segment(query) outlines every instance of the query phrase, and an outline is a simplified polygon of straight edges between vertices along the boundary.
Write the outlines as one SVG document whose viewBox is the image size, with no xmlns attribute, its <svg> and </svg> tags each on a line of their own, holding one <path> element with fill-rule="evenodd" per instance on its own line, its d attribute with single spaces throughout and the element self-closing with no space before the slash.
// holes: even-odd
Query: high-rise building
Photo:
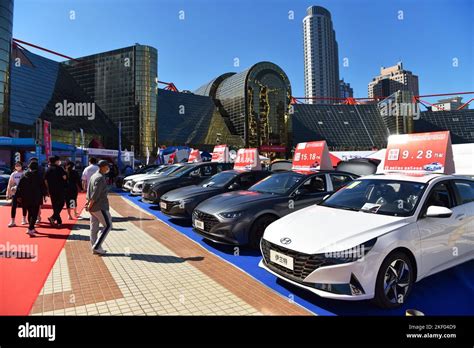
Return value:
<svg viewBox="0 0 474 348">
<path fill-rule="evenodd" d="M 339 76 L 338 53 L 338 46 L 331 18 L 330 12 L 326 9 L 320 6 L 312 6 L 307 9 L 307 15 L 303 20 L 304 54 L 305 84 L 305 96 L 311 98 L 316 96 L 320 97 L 339 98 Z M 330 100 L 313 100 L 309 99 L 309 104 L 318 103 L 323 103 L 330 104 L 335 102 Z"/>
<path fill-rule="evenodd" d="M 13 0 L 1 0 L 0 3 L 0 135 L 8 136 L 9 107 L 9 103 L 10 85 L 9 87 L 10 73 L 11 47 L 12 37 L 13 9 Z"/>
<path fill-rule="evenodd" d="M 352 98 L 353 96 L 353 89 L 350 85 L 350 83 L 344 81 L 344 79 L 343 79 L 339 81 L 339 97 L 342 98 Z"/>
<path fill-rule="evenodd" d="M 418 76 L 407 70 L 403 70 L 403 62 L 399 62 L 395 65 L 390 67 L 382 67 L 380 70 L 380 75 L 375 77 L 368 85 L 368 98 L 385 98 L 400 90 L 404 91 L 408 91 L 417 97 L 419 94 Z"/>
<path fill-rule="evenodd" d="M 157 148 L 157 50 L 149 46 L 137 44 L 132 46 L 79 58 L 75 60 L 70 60 L 64 63 L 70 73 L 84 90 L 117 126 L 121 121 L 122 129 L 122 134 L 135 148 L 135 152 L 140 155 L 145 155 L 148 149 L 151 153 L 155 153 Z"/>
<path fill-rule="evenodd" d="M 432 106 L 432 111 L 447 111 L 456 110 L 463 106 L 462 98 L 461 96 L 458 96 L 454 97 L 437 100 L 439 101 L 435 103 Z M 464 106 L 464 110 L 469 108 L 469 104 L 468 104 Z"/>
</svg>

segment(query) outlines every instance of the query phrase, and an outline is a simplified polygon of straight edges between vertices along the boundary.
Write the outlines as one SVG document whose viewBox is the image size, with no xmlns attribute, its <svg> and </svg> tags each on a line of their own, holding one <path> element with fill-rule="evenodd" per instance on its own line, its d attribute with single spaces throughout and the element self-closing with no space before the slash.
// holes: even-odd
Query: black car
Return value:
<svg viewBox="0 0 474 348">
<path fill-rule="evenodd" d="M 192 185 L 196 185 L 208 178 L 220 172 L 232 169 L 233 165 L 232 163 L 204 162 L 201 163 L 182 164 L 180 168 L 167 176 L 154 178 L 143 181 L 142 196 L 142 201 L 150 203 L 159 203 L 161 196 L 167 192 L 182 187 Z"/>
<path fill-rule="evenodd" d="M 216 195 L 230 191 L 245 190 L 249 188 L 272 173 L 266 170 L 250 171 L 245 171 L 229 170 L 217 174 L 205 180 L 198 185 L 193 185 L 170 191 L 161 196 L 160 205 L 161 211 L 167 215 L 176 218 L 191 218 L 193 210 L 198 204 L 207 199 Z"/>
<path fill-rule="evenodd" d="M 290 213 L 321 201 L 326 195 L 337 190 L 359 176 L 346 172 L 330 171 L 321 171 L 310 173 L 301 173 L 293 171 L 285 171 L 272 174 L 245 191 L 230 192 L 217 195 L 206 200 L 197 206 L 193 212 L 192 223 L 195 231 L 210 240 L 220 243 L 236 245 L 248 245 L 254 248 L 258 248 L 260 240 L 266 227 L 271 223 L 281 217 Z"/>
</svg>

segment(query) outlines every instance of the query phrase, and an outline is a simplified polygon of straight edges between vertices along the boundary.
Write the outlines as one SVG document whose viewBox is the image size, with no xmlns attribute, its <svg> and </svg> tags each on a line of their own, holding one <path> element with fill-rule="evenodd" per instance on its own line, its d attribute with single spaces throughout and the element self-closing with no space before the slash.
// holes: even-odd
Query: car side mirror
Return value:
<svg viewBox="0 0 474 348">
<path fill-rule="evenodd" d="M 306 195 L 309 191 L 307 189 L 303 188 L 300 188 L 295 191 L 294 192 L 292 196 L 296 198 L 299 197 Z"/>
<path fill-rule="evenodd" d="M 240 184 L 236 183 L 234 183 L 229 186 L 229 190 L 239 190 L 241 188 Z"/>
<path fill-rule="evenodd" d="M 436 206 L 432 205 L 434 206 L 429 206 L 426 213 L 426 217 L 441 218 L 448 218 L 452 216 L 453 212 L 451 209 L 444 207 L 440 206 Z"/>
</svg>

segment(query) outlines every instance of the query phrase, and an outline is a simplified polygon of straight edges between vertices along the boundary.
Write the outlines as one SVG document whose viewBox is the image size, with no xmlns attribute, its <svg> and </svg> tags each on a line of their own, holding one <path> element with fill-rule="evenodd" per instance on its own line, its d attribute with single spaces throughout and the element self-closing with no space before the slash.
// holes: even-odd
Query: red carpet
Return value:
<svg viewBox="0 0 474 348">
<path fill-rule="evenodd" d="M 41 214 L 42 222 L 35 227 L 39 233 L 37 237 L 31 237 L 26 234 L 27 226 L 21 224 L 21 218 L 22 212 L 21 208 L 17 209 L 16 223 L 18 227 L 7 228 L 10 219 L 11 206 L 0 206 L 0 315 L 28 315 L 67 239 L 73 226 L 77 220 L 69 220 L 65 207 L 61 215 L 63 222 L 62 229 L 52 228 L 46 219 L 53 214 L 49 200 L 43 207 Z M 78 201 L 78 213 L 82 210 L 85 203 L 85 194 L 79 194 Z M 18 249 L 22 253 L 15 253 Z"/>
</svg>

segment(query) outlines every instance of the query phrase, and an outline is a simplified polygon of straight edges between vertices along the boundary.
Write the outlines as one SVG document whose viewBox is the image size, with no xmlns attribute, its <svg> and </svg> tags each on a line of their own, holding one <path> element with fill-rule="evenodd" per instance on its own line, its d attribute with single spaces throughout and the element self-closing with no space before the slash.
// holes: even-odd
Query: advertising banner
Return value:
<svg viewBox="0 0 474 348">
<path fill-rule="evenodd" d="M 52 157 L 52 148 L 51 129 L 51 123 L 47 121 L 43 120 L 43 137 L 44 141 L 45 153 L 47 160 L 51 155 Z"/>
<path fill-rule="evenodd" d="M 191 149 L 188 160 L 188 163 L 193 163 L 202 162 L 201 154 L 200 153 L 199 149 Z"/>
<path fill-rule="evenodd" d="M 262 168 L 261 162 L 258 150 L 257 148 L 249 148 L 245 149 L 238 149 L 237 156 L 234 165 L 234 170 L 261 170 Z"/>
<path fill-rule="evenodd" d="M 315 141 L 313 142 L 300 143 L 296 146 L 293 158 L 292 170 L 299 171 L 304 171 L 327 170 L 333 169 L 332 166 L 328 148 L 326 142 L 327 141 Z"/>
<path fill-rule="evenodd" d="M 399 172 L 438 173 L 451 174 L 455 172 L 451 141 L 449 131 L 442 131 L 440 132 L 417 133 L 397 135 L 393 135 L 388 138 L 388 143 L 385 156 L 384 167 L 384 172 Z"/>
<path fill-rule="evenodd" d="M 228 163 L 230 161 L 229 156 L 229 149 L 227 145 L 216 145 L 214 148 L 212 155 L 212 162 Z"/>
</svg>

